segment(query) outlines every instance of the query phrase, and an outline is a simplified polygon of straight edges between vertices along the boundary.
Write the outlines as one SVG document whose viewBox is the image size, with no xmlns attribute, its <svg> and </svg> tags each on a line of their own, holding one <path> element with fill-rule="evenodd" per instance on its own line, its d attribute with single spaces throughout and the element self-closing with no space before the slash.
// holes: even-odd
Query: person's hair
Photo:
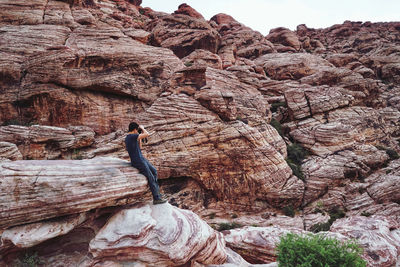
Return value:
<svg viewBox="0 0 400 267">
<path fill-rule="evenodd" d="M 139 128 L 139 124 L 135 122 L 131 122 L 129 125 L 129 132 L 133 131 L 134 130 Z"/>
</svg>

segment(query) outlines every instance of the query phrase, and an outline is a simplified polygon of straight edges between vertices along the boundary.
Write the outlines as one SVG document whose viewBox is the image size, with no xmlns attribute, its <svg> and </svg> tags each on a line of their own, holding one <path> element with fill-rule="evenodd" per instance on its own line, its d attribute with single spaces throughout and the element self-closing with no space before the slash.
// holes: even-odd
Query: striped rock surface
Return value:
<svg viewBox="0 0 400 267">
<path fill-rule="evenodd" d="M 95 266 L 104 266 L 103 263 L 112 260 L 115 264 L 132 262 L 145 264 L 147 266 L 179 266 L 190 261 L 205 264 L 221 264 L 225 262 L 227 257 L 224 240 L 222 234 L 216 231 L 203 221 L 194 213 L 190 211 L 177 208 L 167 203 L 158 205 L 139 204 L 139 206 L 123 210 L 114 215 L 90 243 L 89 249 L 94 257 L 92 264 Z"/>
<path fill-rule="evenodd" d="M 148 191 L 146 178 L 142 175 L 126 161 L 114 158 L 97 158 L 89 160 L 64 160 L 52 161 L 48 160 L 16 161 L 0 162 L 0 230 L 8 227 L 81 212 L 97 208 L 131 203 L 137 201 Z"/>
</svg>

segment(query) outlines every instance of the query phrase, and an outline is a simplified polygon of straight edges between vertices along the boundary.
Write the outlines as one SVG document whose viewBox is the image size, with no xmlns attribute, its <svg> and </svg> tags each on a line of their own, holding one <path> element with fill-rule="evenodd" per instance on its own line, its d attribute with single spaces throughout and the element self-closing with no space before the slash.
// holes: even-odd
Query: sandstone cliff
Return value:
<svg viewBox="0 0 400 267">
<path fill-rule="evenodd" d="M 331 230 L 339 229 L 344 235 L 354 217 L 360 230 L 374 220 L 400 223 L 400 163 L 397 156 L 400 151 L 400 23 L 347 22 L 324 29 L 312 29 L 300 24 L 295 32 L 285 28 L 272 29 L 266 37 L 225 14 L 217 14 L 208 21 L 190 6 L 183 4 L 172 15 L 141 7 L 141 1 L 121 0 L 76 0 L 72 1 L 36 0 L 20 4 L 10 0 L 2 0 L 0 5 L 0 159 L 2 163 L 0 180 L 2 205 L 1 229 L 60 217 L 65 230 L 102 219 L 98 226 L 84 226 L 71 231 L 76 237 L 85 236 L 80 252 L 85 251 L 105 221 L 104 217 L 86 214 L 105 207 L 140 202 L 146 189 L 146 183 L 135 171 L 117 160 L 101 161 L 100 155 L 127 159 L 123 140 L 129 121 L 137 120 L 153 133 L 144 149 L 147 157 L 158 169 L 163 189 L 170 197 L 170 204 L 197 212 L 207 222 L 216 226 L 222 222 L 235 222 L 245 225 L 276 226 L 304 231 L 332 224 L 338 211 L 348 218 L 335 221 Z M 373 249 L 365 257 L 372 264 L 392 265 L 400 254 L 397 226 L 383 230 L 383 239 L 390 248 L 389 258 Z M 265 247 L 260 257 L 265 264 L 274 260 L 274 254 L 265 253 Z M 160 262 L 172 261 L 162 251 L 146 248 L 160 256 Z M 7 256 L 18 250 L 6 240 Z M 377 233 L 371 233 L 371 239 L 362 243 L 374 242 Z M 235 254 L 231 251 L 227 258 L 235 262 Z M 227 242 L 232 249 L 240 251 L 233 242 Z M 183 264 L 187 255 L 174 263 Z M 250 263 L 261 263 L 248 256 Z M 210 238 L 219 242 L 210 230 Z M 91 258 L 85 264 L 96 264 Z M 49 247 L 45 240 L 42 251 Z M 85 176 L 83 183 L 77 174 Z"/>
</svg>

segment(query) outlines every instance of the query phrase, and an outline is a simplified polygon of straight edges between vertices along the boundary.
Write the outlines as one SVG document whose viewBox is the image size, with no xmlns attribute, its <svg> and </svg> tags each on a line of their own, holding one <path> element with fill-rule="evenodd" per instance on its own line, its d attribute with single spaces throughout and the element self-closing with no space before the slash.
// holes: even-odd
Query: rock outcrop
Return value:
<svg viewBox="0 0 400 267">
<path fill-rule="evenodd" d="M 314 229 L 319 224 L 332 223 L 338 210 L 349 217 L 334 223 L 333 230 L 343 223 L 343 236 L 359 236 L 351 227 L 365 231 L 360 236 L 364 244 L 377 239 L 384 246 L 371 248 L 365 257 L 372 264 L 393 264 L 398 248 L 398 229 L 384 226 L 400 219 L 400 209 L 398 189 L 400 141 L 399 23 L 346 22 L 324 29 L 312 29 L 300 24 L 294 32 L 280 26 L 264 36 L 225 14 L 217 14 L 208 21 L 190 6 L 182 3 L 172 15 L 141 7 L 141 0 L 78 0 L 70 1 L 36 0 L 26 3 L 4 0 L 0 3 L 0 165 L 1 228 L 5 228 L 1 249 L 4 261 L 11 264 L 23 247 L 28 251 L 38 250 L 47 266 L 87 264 L 117 265 L 122 263 L 99 248 L 93 248 L 94 257 L 88 254 L 89 244 L 112 216 L 131 207 L 108 207 L 140 202 L 147 189 L 146 180 L 123 160 L 98 158 L 111 156 L 129 160 L 123 143 L 129 121 L 137 121 L 153 133 L 142 151 L 157 168 L 162 186 L 170 195 L 170 202 L 182 208 L 195 210 L 209 223 L 217 224 L 226 220 L 268 227 L 271 223 L 299 231 Z M 189 247 L 180 259 L 168 257 L 167 248 L 158 242 L 157 253 L 152 246 L 140 247 L 162 262 L 181 264 L 193 255 L 192 266 L 206 266 L 211 258 L 218 259 L 214 264 L 244 266 L 256 263 L 256 258 L 274 261 L 273 247 L 274 233 L 268 231 L 251 235 L 260 246 L 228 244 L 249 262 L 228 251 L 228 259 L 223 263 L 225 252 L 209 251 L 213 246 L 222 248 L 223 241 L 199 220 L 197 226 L 209 234 L 208 245 L 196 252 Z M 192 221 L 194 215 L 169 207 L 170 213 Z M 368 228 L 368 224 L 376 225 L 382 221 L 383 235 L 376 239 L 377 233 Z M 162 218 L 156 217 L 158 223 L 142 222 L 145 227 L 163 227 Z M 146 228 L 151 236 L 166 237 Z M 46 233 L 44 238 L 38 237 L 41 232 Z"/>
<path fill-rule="evenodd" d="M 79 213 L 101 207 L 120 205 L 140 200 L 148 191 L 146 178 L 142 175 L 126 161 L 110 158 L 97 158 L 90 160 L 73 161 L 67 160 L 51 161 L 37 160 L 4 162 L 0 162 L 0 172 L 2 179 L 0 180 L 1 194 L 0 228 L 4 229 L 11 226 L 33 222 L 71 214 Z"/>
<path fill-rule="evenodd" d="M 130 261 L 143 263 L 147 266 L 178 266 L 186 263 L 190 261 L 205 264 L 213 264 L 224 263 L 226 259 L 225 244 L 222 234 L 217 232 L 209 226 L 191 211 L 187 211 L 176 208 L 167 203 L 162 205 L 146 205 L 139 207 L 123 210 L 114 215 L 103 228 L 99 231 L 94 239 L 90 243 L 89 249 L 93 257 L 94 266 L 102 266 L 102 262 L 112 261 L 117 262 L 130 262 Z"/>
</svg>

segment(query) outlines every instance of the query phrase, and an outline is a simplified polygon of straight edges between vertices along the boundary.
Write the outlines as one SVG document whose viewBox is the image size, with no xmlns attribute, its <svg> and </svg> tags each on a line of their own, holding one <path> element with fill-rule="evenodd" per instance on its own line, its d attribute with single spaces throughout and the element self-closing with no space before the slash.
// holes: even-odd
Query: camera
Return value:
<svg viewBox="0 0 400 267">
<path fill-rule="evenodd" d="M 147 143 L 148 142 L 147 138 L 144 138 L 142 139 L 143 143 Z M 141 128 L 138 128 L 138 133 L 141 134 L 143 132 Z"/>
</svg>

